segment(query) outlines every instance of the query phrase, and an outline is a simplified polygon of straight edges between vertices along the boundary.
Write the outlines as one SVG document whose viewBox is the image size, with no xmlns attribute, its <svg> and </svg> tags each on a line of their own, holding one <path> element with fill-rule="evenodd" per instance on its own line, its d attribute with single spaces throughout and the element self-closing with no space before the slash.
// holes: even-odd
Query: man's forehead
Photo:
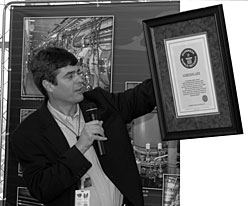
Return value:
<svg viewBox="0 0 248 206">
<path fill-rule="evenodd" d="M 59 68 L 59 72 L 62 73 L 75 72 L 79 70 L 80 68 L 80 66 L 78 65 L 73 65 L 75 66 L 69 65 L 61 68 Z"/>
</svg>

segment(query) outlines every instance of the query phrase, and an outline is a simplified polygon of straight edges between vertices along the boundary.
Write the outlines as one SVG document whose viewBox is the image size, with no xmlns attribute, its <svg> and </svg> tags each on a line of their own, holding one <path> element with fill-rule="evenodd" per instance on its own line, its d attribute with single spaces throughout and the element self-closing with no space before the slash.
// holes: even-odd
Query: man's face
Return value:
<svg viewBox="0 0 248 206">
<path fill-rule="evenodd" d="M 86 90 L 86 86 L 83 79 L 81 74 L 82 72 L 82 68 L 76 65 L 77 66 L 72 66 L 68 65 L 68 66 L 60 68 L 56 77 L 57 83 L 57 85 L 52 85 L 51 97 L 54 101 L 58 102 L 63 105 L 64 104 L 68 105 L 69 104 L 74 104 L 79 102 L 83 100 L 83 94 Z"/>
</svg>

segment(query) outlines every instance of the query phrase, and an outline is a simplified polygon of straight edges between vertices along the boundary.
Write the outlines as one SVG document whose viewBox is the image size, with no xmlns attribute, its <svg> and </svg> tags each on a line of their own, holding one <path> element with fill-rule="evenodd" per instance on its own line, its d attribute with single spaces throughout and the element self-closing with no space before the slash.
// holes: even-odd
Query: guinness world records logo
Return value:
<svg viewBox="0 0 248 206">
<path fill-rule="evenodd" d="M 182 64 L 185 68 L 191 69 L 191 68 L 195 67 L 198 62 L 198 56 L 196 52 L 194 50 L 190 48 L 187 48 L 183 50 L 180 55 L 180 60 Z"/>
</svg>

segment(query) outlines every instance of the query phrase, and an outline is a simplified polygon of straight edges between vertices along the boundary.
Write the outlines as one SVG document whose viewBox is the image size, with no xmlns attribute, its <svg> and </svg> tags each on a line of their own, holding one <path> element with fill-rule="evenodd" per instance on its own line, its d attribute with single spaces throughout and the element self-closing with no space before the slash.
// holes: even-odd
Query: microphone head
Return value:
<svg viewBox="0 0 248 206">
<path fill-rule="evenodd" d="M 86 112 L 88 115 L 90 120 L 99 120 L 99 118 L 100 118 L 98 113 L 98 109 L 95 103 L 89 103 L 87 106 Z"/>
<path fill-rule="evenodd" d="M 89 103 L 87 106 L 86 112 L 89 112 L 94 111 L 98 109 L 95 103 Z"/>
</svg>

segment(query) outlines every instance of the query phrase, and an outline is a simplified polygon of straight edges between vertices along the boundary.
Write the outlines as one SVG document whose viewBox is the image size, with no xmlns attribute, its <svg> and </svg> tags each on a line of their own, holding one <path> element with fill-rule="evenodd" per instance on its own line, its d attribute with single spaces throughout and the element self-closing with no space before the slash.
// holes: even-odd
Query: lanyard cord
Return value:
<svg viewBox="0 0 248 206">
<path fill-rule="evenodd" d="M 81 116 L 79 111 L 79 118 L 78 125 L 78 129 L 77 133 L 65 123 L 59 119 L 55 116 L 54 117 L 54 118 L 68 129 L 75 135 L 77 139 L 80 137 L 80 124 Z"/>
</svg>

